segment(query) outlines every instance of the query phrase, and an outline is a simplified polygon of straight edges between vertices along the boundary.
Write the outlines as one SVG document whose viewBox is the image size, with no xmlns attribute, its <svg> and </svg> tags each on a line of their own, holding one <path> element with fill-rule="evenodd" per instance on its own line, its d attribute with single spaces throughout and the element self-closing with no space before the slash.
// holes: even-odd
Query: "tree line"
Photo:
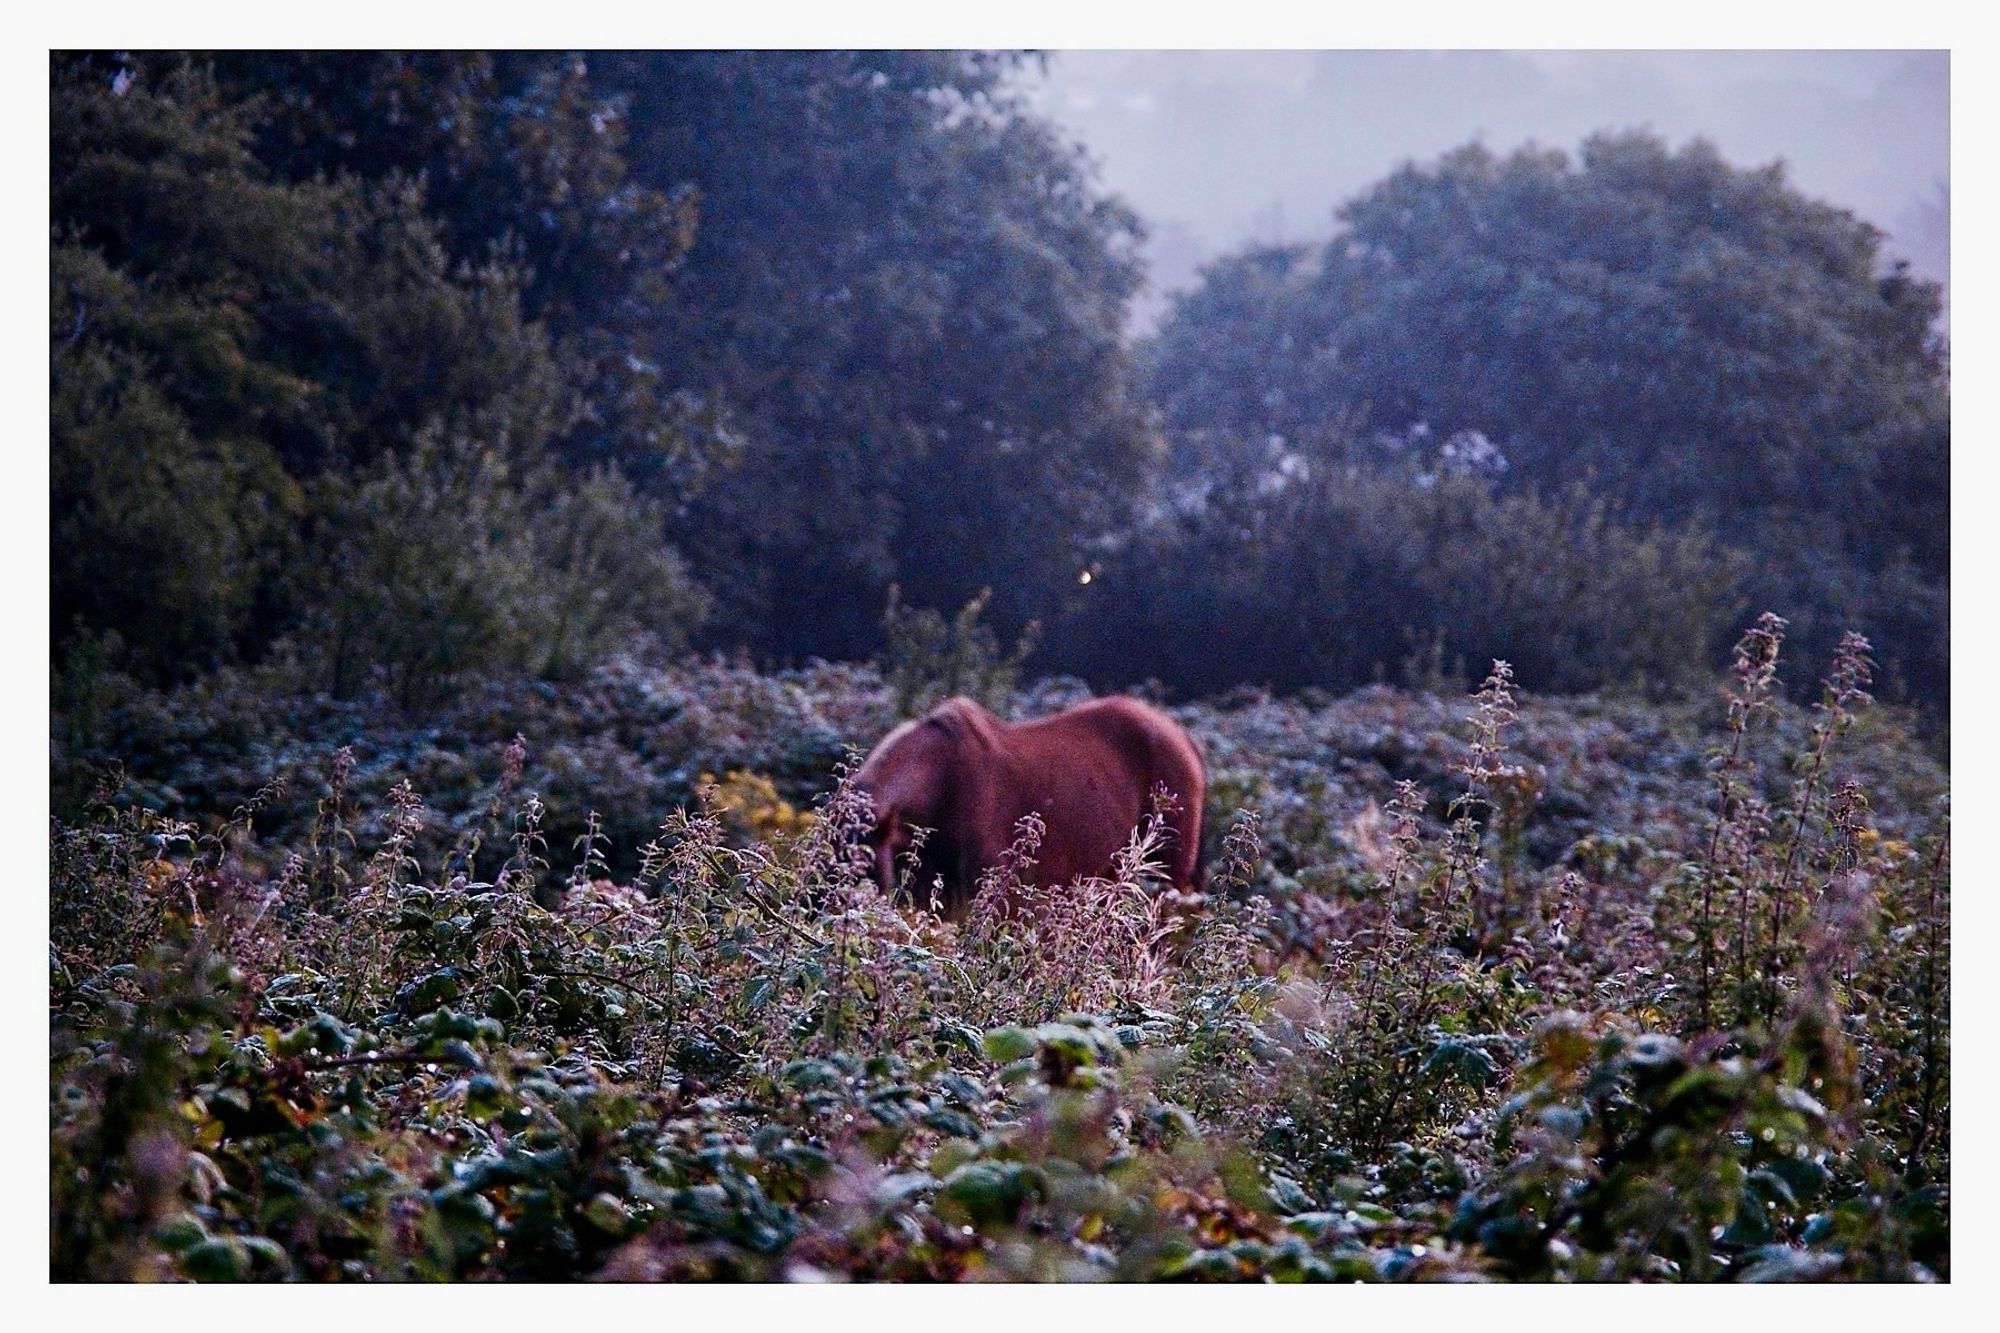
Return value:
<svg viewBox="0 0 2000 1333">
<path fill-rule="evenodd" d="M 1400 170 L 1342 210 L 1324 244 L 1252 248 L 1213 263 L 1148 340 L 1126 334 L 1144 224 L 1017 91 L 1026 56 L 1009 53 L 227 53 L 54 53 L 51 58 L 52 625 L 59 680 L 111 670 L 162 685 L 237 663 L 285 660 L 315 689 L 391 691 L 415 708 L 463 673 L 575 674 L 640 634 L 668 649 L 738 647 L 769 661 L 875 653 L 889 602 L 950 612 L 979 597 L 1005 636 L 1039 621 L 1035 667 L 1197 694 L 1244 681 L 1293 688 L 1427 677 L 1500 655 L 1540 689 L 1681 688 L 1706 678 L 1746 606 L 1780 610 L 1806 654 L 1853 626 L 1878 643 L 1889 693 L 1942 706 L 1948 684 L 1948 375 L 1936 287 L 1887 262 L 1872 228 L 1791 188 L 1780 168 L 1736 169 L 1699 141 L 1676 150 L 1645 134 L 1594 137 L 1576 154 L 1470 148 Z"/>
</svg>

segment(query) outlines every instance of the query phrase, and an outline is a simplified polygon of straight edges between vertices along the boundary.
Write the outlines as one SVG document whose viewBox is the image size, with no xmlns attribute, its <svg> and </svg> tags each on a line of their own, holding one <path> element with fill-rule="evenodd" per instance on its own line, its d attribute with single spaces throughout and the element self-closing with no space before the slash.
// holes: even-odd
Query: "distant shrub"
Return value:
<svg viewBox="0 0 2000 1333">
<path fill-rule="evenodd" d="M 1247 680 L 1286 690 L 1311 686 L 1344 689 L 1379 679 L 1427 686 L 1467 676 L 1466 665 L 1502 657 L 1543 690 L 1568 691 L 1617 686 L 1672 693 L 1707 678 L 1718 607 L 1731 603 L 1733 561 L 1696 530 L 1627 524 L 1600 501 L 1501 493 L 1483 476 L 1463 471 L 1421 475 L 1378 464 L 1318 464 L 1254 450 L 1203 495 L 1182 498 L 1105 559 L 1050 634 L 1050 654 L 1107 686 L 1154 675 L 1193 695 L 1215 693 Z"/>
<path fill-rule="evenodd" d="M 1009 651 L 1003 651 L 994 630 L 981 619 L 992 592 L 984 589 L 947 621 L 936 609 L 908 607 L 902 602 L 900 588 L 892 584 L 883 622 L 886 644 L 879 663 L 900 714 L 916 714 L 949 697 L 964 695 L 990 707 L 1001 706 L 1018 679 L 1021 666 L 1034 650 L 1040 629 L 1031 621 Z"/>
<path fill-rule="evenodd" d="M 521 479 L 500 455 L 463 438 L 432 433 L 409 456 L 387 456 L 367 479 L 343 489 L 322 538 L 326 555 L 303 644 L 318 657 L 335 694 L 354 693 L 377 668 L 404 707 L 435 702 L 454 676 L 511 671 L 563 677 L 594 664 L 636 632 L 652 633 L 670 651 L 682 644 L 705 611 L 705 599 L 665 540 L 663 515 L 625 480 L 599 470 L 570 485 L 547 471 Z"/>
<path fill-rule="evenodd" d="M 676 551 L 667 544 L 665 506 L 641 494 L 634 484 L 615 471 L 599 467 L 570 484 L 545 471 L 526 486 L 534 576 L 530 589 L 534 600 L 528 669 L 547 678 L 573 679 L 606 659 L 638 633 L 650 637 L 658 652 L 677 653 L 708 614 L 709 601 Z"/>
</svg>

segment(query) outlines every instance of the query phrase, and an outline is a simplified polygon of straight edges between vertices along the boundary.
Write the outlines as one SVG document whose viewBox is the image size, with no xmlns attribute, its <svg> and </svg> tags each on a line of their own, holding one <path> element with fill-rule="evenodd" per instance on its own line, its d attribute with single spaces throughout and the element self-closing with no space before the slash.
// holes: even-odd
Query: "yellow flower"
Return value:
<svg viewBox="0 0 2000 1333">
<path fill-rule="evenodd" d="M 750 840 L 771 844 L 795 840 L 813 826 L 816 817 L 809 811 L 802 811 L 781 797 L 771 779 L 747 769 L 731 769 L 718 784 L 712 775 L 703 774 L 703 783 L 715 785 L 715 807 L 737 834 Z"/>
</svg>

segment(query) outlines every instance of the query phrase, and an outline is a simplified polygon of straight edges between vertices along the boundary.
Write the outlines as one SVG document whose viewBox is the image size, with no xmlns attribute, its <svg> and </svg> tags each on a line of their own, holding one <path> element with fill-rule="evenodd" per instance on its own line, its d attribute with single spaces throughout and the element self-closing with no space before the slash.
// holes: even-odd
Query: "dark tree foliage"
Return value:
<svg viewBox="0 0 2000 1333">
<path fill-rule="evenodd" d="M 1821 653 L 1844 626 L 1861 622 L 1892 656 L 1904 689 L 1942 699 L 1946 669 L 1944 620 L 1895 638 L 1887 622 L 1911 616 L 1910 592 L 1940 611 L 1948 574 L 1948 384 L 1935 328 L 1940 290 L 1883 261 L 1875 229 L 1790 187 L 1780 166 L 1738 171 L 1700 140 L 1674 152 L 1649 135 L 1592 137 L 1578 156 L 1528 149 L 1503 158 L 1475 145 L 1399 171 L 1340 211 L 1341 229 L 1324 246 L 1257 249 L 1216 264 L 1174 310 L 1150 354 L 1150 383 L 1172 426 L 1274 433 L 1310 450 L 1333 423 L 1353 420 L 1423 456 L 1497 445 L 1508 487 L 1552 492 L 1582 481 L 1642 518 L 1701 522 L 1761 559 L 1750 566 L 1749 596 L 1827 630 L 1795 636 L 1807 652 Z"/>
<path fill-rule="evenodd" d="M 1471 469 L 1423 471 L 1407 464 L 1311 458 L 1263 439 L 1205 437 L 1182 442 L 1210 459 L 1208 485 L 1180 499 L 1104 556 L 1053 627 L 1050 639 L 1073 668 L 1110 687 L 1149 675 L 1197 697 L 1242 684 L 1348 689 L 1380 680 L 1438 688 L 1464 681 L 1474 664 L 1504 658 L 1545 690 L 1576 691 L 1616 685 L 1659 695 L 1695 686 L 1714 670 L 1710 622 L 1731 599 L 1732 561 L 1697 532 L 1633 523 L 1580 489 L 1547 500 L 1532 492 L 1503 493 Z"/>
<path fill-rule="evenodd" d="M 1019 54 L 934 52 L 230 53 L 52 56 L 51 303 L 53 606 L 60 680 L 114 664 L 153 684 L 284 651 L 336 692 L 381 686 L 413 707 L 465 671 L 573 675 L 632 632 L 680 645 L 707 607 L 707 644 L 791 659 L 877 653 L 889 589 L 926 614 L 978 604 L 1007 640 L 1043 622 L 1039 666 L 1201 692 L 1243 680 L 1336 686 L 1507 656 L 1543 689 L 1695 680 L 1748 604 L 1782 610 L 1807 658 L 1857 624 L 1881 647 L 1885 693 L 1943 701 L 1948 657 L 1948 392 L 1933 287 L 1881 266 L 1874 231 L 1789 189 L 1778 169 L 1736 172 L 1700 143 L 1675 153 L 1643 135 L 1590 140 L 1581 157 L 1468 149 L 1400 172 L 1351 205 L 1330 244 L 1253 250 L 1213 265 L 1133 369 L 1123 331 L 1141 225 L 1018 94 Z"/>
<path fill-rule="evenodd" d="M 700 475 L 720 450 L 712 413 L 700 399 L 677 389 L 653 355 L 671 282 L 695 236 L 696 202 L 684 185 L 655 190 L 631 179 L 623 154 L 627 130 L 617 101 L 593 86 L 583 59 L 552 54 L 233 52 L 212 57 L 221 80 L 261 108 L 256 142 L 259 158 L 273 173 L 298 182 L 338 173 L 368 180 L 420 180 L 444 252 L 455 265 L 506 263 L 517 276 L 522 313 L 545 329 L 575 394 L 559 443 L 572 463 L 606 462 L 683 482 Z"/>
<path fill-rule="evenodd" d="M 1004 81 L 1019 59 L 1007 54 L 670 52 L 574 56 L 406 54 L 224 56 L 222 69 L 272 107 L 259 141 L 274 167 L 297 181 L 331 170 L 422 178 L 455 257 L 502 254 L 521 267 L 523 307 L 584 370 L 585 401 L 564 442 L 576 461 L 610 460 L 683 509 L 675 530 L 724 604 L 723 635 L 779 654 L 857 655 L 875 647 L 886 586 L 898 580 L 915 603 L 953 607 L 990 584 L 1003 619 L 1025 620 L 1075 571 L 1078 550 L 1116 525 L 1149 441 L 1127 385 L 1124 306 L 1138 282 L 1136 218 L 1096 190 L 1080 158 L 1024 109 Z"/>
<path fill-rule="evenodd" d="M 187 57 L 73 56 L 52 56 L 51 305 L 52 612 L 59 660 L 87 644 L 94 659 L 115 638 L 125 667 L 144 679 L 172 679 L 266 651 L 278 636 L 296 633 L 341 686 L 340 645 L 318 637 L 343 590 L 336 571 L 377 565 L 396 546 L 475 541 L 471 516 L 441 513 L 422 534 L 347 509 L 349 492 L 431 435 L 448 433 L 543 514 L 620 503 L 628 518 L 597 529 L 638 545 L 619 559 L 649 575 L 618 595 L 688 612 L 696 605 L 665 542 L 664 517 L 626 492 L 550 473 L 558 442 L 590 407 L 589 380 L 526 307 L 526 259 L 495 244 L 479 258 L 456 255 L 426 192 L 427 175 L 390 170 L 370 178 L 325 169 L 288 181 L 257 157 L 270 109 Z M 465 591 L 494 616 L 523 592 L 545 609 L 563 580 L 566 535 L 547 531 L 510 546 L 517 576 L 482 579 Z M 466 607 L 442 593 L 450 562 L 424 562 L 406 624 L 374 627 L 400 642 L 423 642 Z M 526 644 L 482 657 L 482 665 L 541 666 L 568 661 L 568 645 Z M 527 625 L 570 629 L 591 618 L 545 612 Z M 387 655 L 377 663 L 405 673 L 418 662 Z"/>
<path fill-rule="evenodd" d="M 1073 575 L 1085 543 L 1115 528 L 1147 458 L 1148 439 L 1131 398 L 1121 332 L 1127 299 L 1138 283 L 1136 218 L 1096 190 L 1082 162 L 1004 86 L 1014 56 L 914 52 L 824 53 L 671 53 L 593 58 L 606 85 L 627 99 L 632 171 L 647 182 L 692 182 L 700 201 L 701 229 L 675 293 L 685 316 L 666 323 L 662 359 L 691 385 L 724 385 L 751 440 L 739 483 L 705 492 L 691 517 L 696 561 L 728 603 L 747 616 L 763 646 L 782 653 L 865 653 L 878 642 L 880 605 L 892 579 L 914 604 L 955 607 L 990 585 L 1001 621 L 1016 624 L 1041 610 Z"/>
</svg>

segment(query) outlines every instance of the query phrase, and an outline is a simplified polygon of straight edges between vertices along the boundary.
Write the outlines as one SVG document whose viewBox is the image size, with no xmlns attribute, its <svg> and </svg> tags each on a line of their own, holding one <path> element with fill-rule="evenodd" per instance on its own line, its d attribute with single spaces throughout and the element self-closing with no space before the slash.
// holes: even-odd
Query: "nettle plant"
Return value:
<svg viewBox="0 0 2000 1333">
<path fill-rule="evenodd" d="M 1868 700 L 1868 643 L 1848 634 L 1823 684 L 1787 785 L 1764 781 L 1750 745 L 1752 729 L 1771 709 L 1785 622 L 1766 614 L 1735 647 L 1727 741 L 1710 754 L 1716 801 L 1698 851 L 1662 882 L 1653 907 L 1654 938 L 1667 948 L 1649 1011 L 1677 1016 L 1682 1036 L 1642 1031 L 1624 1014 L 1556 1011 L 1544 1019 L 1494 1125 L 1495 1168 L 1461 1199 L 1447 1235 L 1481 1248 L 1496 1272 L 1521 1279 L 1927 1279 L 1945 1269 L 1948 1229 L 1939 1115 L 1948 1082 L 1943 1046 L 1947 833 L 1940 814 L 1923 850 L 1882 838 L 1869 824 L 1867 797 L 1854 779 L 1837 777 L 1837 744 Z"/>
</svg>

